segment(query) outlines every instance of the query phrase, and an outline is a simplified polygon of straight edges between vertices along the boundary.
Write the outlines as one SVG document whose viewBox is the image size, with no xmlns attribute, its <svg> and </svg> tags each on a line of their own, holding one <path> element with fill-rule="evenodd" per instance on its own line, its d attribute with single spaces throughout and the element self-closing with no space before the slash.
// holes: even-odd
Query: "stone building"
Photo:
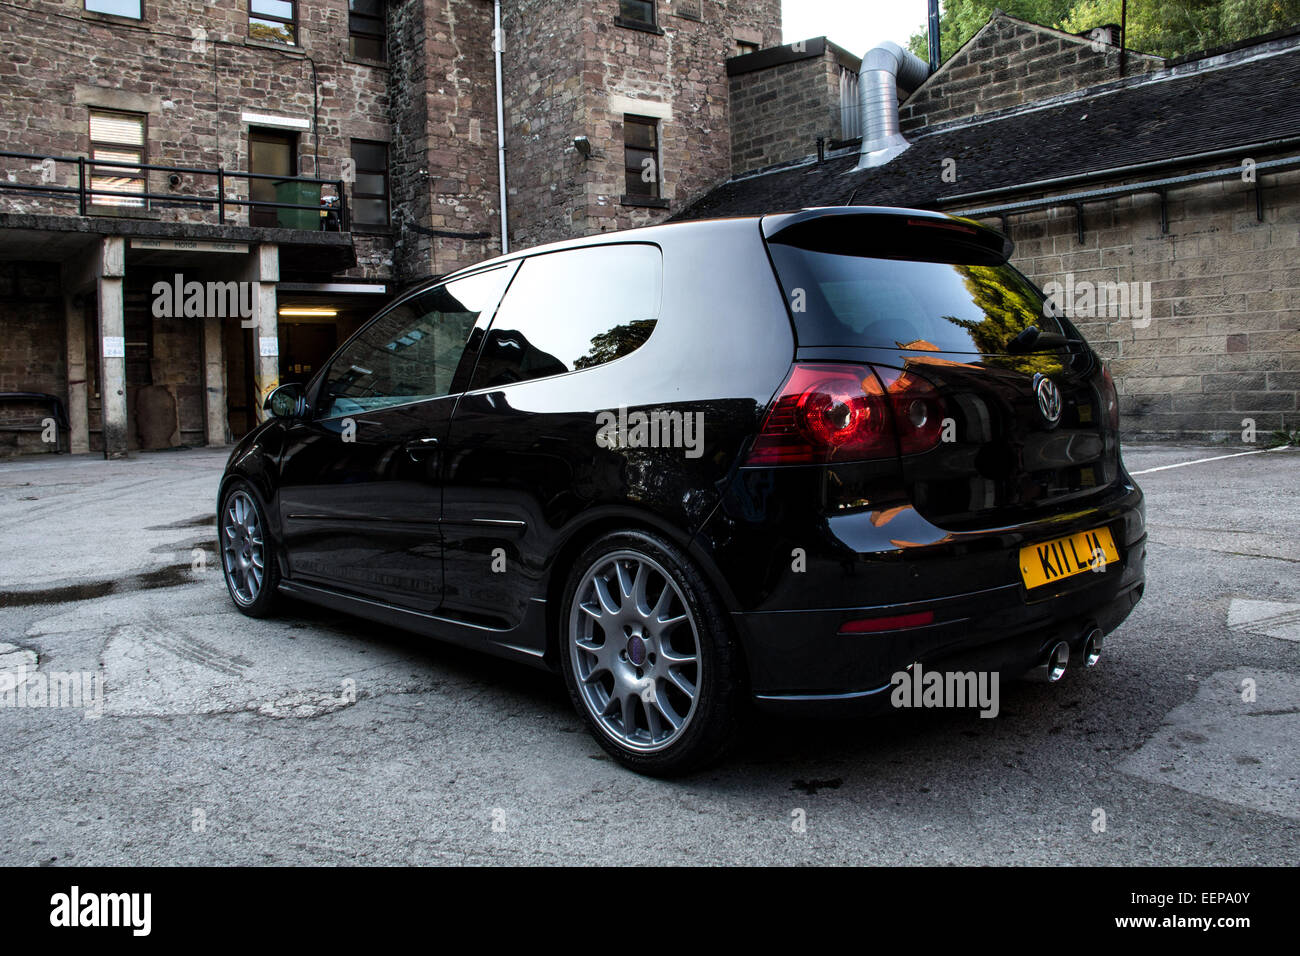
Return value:
<svg viewBox="0 0 1300 956">
<path fill-rule="evenodd" d="M 935 209 L 979 218 L 1005 231 L 1017 243 L 1013 263 L 1041 285 L 1056 282 L 1092 297 L 1091 307 L 1074 311 L 1074 322 L 1109 363 L 1119 388 L 1125 436 L 1262 441 L 1273 430 L 1300 430 L 1300 97 L 1300 28 L 1169 62 L 1121 48 L 1115 26 L 1072 36 L 997 13 L 969 42 L 900 102 L 896 118 L 909 147 L 882 165 L 860 168 L 859 140 L 844 141 L 836 124 L 847 105 L 835 84 L 824 82 L 834 45 L 807 42 L 802 56 L 787 48 L 755 51 L 731 63 L 732 127 L 738 139 L 731 178 L 676 218 L 753 214 L 823 205 L 892 205 Z"/>
<path fill-rule="evenodd" d="M 308 379 L 335 347 L 399 287 L 498 254 L 505 238 L 513 247 L 664 220 L 732 174 L 727 58 L 780 43 L 780 0 L 248 0 L 220 5 L 187 0 L 36 0 L 0 10 L 0 217 L 0 453 L 97 450 L 116 457 L 132 449 L 227 443 L 256 424 L 265 397 L 279 382 Z"/>
</svg>

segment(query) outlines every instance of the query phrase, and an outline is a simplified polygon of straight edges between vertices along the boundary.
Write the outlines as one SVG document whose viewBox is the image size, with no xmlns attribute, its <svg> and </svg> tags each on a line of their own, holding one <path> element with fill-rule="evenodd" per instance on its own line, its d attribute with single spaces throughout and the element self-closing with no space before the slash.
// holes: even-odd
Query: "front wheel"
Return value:
<svg viewBox="0 0 1300 956">
<path fill-rule="evenodd" d="M 233 601 L 241 612 L 251 617 L 265 617 L 273 611 L 278 600 L 279 569 L 272 539 L 269 534 L 264 510 L 256 494 L 246 482 L 236 480 L 226 491 L 222 498 L 218 515 L 219 544 L 225 581 Z"/>
<path fill-rule="evenodd" d="M 739 657 L 724 610 L 707 582 L 681 550 L 660 536 L 638 530 L 608 534 L 584 550 L 568 579 L 561 616 L 563 670 L 573 703 L 605 750 L 629 768 L 654 776 L 687 773 L 719 758 L 732 739 L 740 700 Z"/>
</svg>

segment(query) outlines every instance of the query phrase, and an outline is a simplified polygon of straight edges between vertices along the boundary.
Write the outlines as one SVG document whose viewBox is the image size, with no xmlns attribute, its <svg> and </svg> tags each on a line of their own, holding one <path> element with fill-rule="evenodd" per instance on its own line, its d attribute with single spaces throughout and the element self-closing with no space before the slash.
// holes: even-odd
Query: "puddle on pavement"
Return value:
<svg viewBox="0 0 1300 956">
<path fill-rule="evenodd" d="M 86 582 L 58 587 L 35 590 L 0 592 L 0 608 L 55 605 L 99 598 L 115 594 L 172 587 L 186 583 L 193 579 L 191 565 L 187 563 L 170 566 L 152 571 L 135 574 L 124 578 Z"/>
<path fill-rule="evenodd" d="M 210 526 L 215 527 L 217 516 L 213 513 L 196 516 L 188 519 L 167 524 L 148 527 L 144 530 L 153 531 L 176 530 Z"/>
<path fill-rule="evenodd" d="M 159 554 L 192 555 L 194 550 L 199 549 L 209 552 L 209 558 L 216 550 L 219 541 L 214 537 L 209 538 L 205 537 L 192 540 L 188 542 L 178 542 L 156 546 L 148 550 L 153 554 Z"/>
</svg>

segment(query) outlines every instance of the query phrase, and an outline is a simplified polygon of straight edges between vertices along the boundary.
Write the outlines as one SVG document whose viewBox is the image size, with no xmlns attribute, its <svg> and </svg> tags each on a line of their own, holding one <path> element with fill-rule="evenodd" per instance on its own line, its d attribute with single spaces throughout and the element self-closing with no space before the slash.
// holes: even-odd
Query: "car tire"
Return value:
<svg viewBox="0 0 1300 956">
<path fill-rule="evenodd" d="M 276 544 L 270 533 L 265 510 L 260 498 L 249 483 L 237 479 L 227 487 L 221 498 L 217 522 L 218 546 L 225 582 L 231 597 L 240 612 L 250 617 L 261 618 L 273 614 L 279 603 L 278 588 L 280 577 Z"/>
<path fill-rule="evenodd" d="M 720 758 L 734 738 L 743 698 L 740 656 L 725 610 L 711 587 L 681 548 L 655 533 L 628 530 L 604 535 L 582 551 L 567 579 L 559 622 L 559 657 L 571 699 L 600 745 L 623 765 L 650 776 L 675 776 L 702 768 Z"/>
</svg>

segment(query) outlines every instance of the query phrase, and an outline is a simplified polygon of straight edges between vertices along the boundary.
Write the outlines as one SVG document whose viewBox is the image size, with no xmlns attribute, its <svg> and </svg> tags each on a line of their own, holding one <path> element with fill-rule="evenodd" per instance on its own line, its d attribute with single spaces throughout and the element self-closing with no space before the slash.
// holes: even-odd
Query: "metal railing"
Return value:
<svg viewBox="0 0 1300 956">
<path fill-rule="evenodd" d="M 205 210 L 216 207 L 218 224 L 227 224 L 228 207 L 255 209 L 266 208 L 325 212 L 317 231 L 329 228 L 330 214 L 337 213 L 337 230 L 345 232 L 350 230 L 350 222 L 344 179 L 337 180 L 232 171 L 222 167 L 204 168 L 90 159 L 86 157 L 64 157 L 0 150 L 0 159 L 14 159 L 54 163 L 76 165 L 77 185 L 11 182 L 0 177 L 0 195 L 5 191 L 31 193 L 59 198 L 76 199 L 79 215 L 85 216 L 97 197 L 109 198 L 120 207 L 127 201 L 156 202 L 171 207 L 195 207 Z M 229 197 L 225 183 L 230 179 L 247 181 L 262 180 L 330 186 L 336 191 L 337 207 L 329 207 L 318 201 L 316 205 Z M 193 195 L 174 191 L 155 193 L 148 190 L 148 176 L 150 172 L 215 178 L 215 195 Z M 104 175 L 103 170 L 121 170 L 130 172 L 129 178 L 143 180 L 144 187 L 141 191 L 95 188 L 92 178 Z"/>
</svg>

